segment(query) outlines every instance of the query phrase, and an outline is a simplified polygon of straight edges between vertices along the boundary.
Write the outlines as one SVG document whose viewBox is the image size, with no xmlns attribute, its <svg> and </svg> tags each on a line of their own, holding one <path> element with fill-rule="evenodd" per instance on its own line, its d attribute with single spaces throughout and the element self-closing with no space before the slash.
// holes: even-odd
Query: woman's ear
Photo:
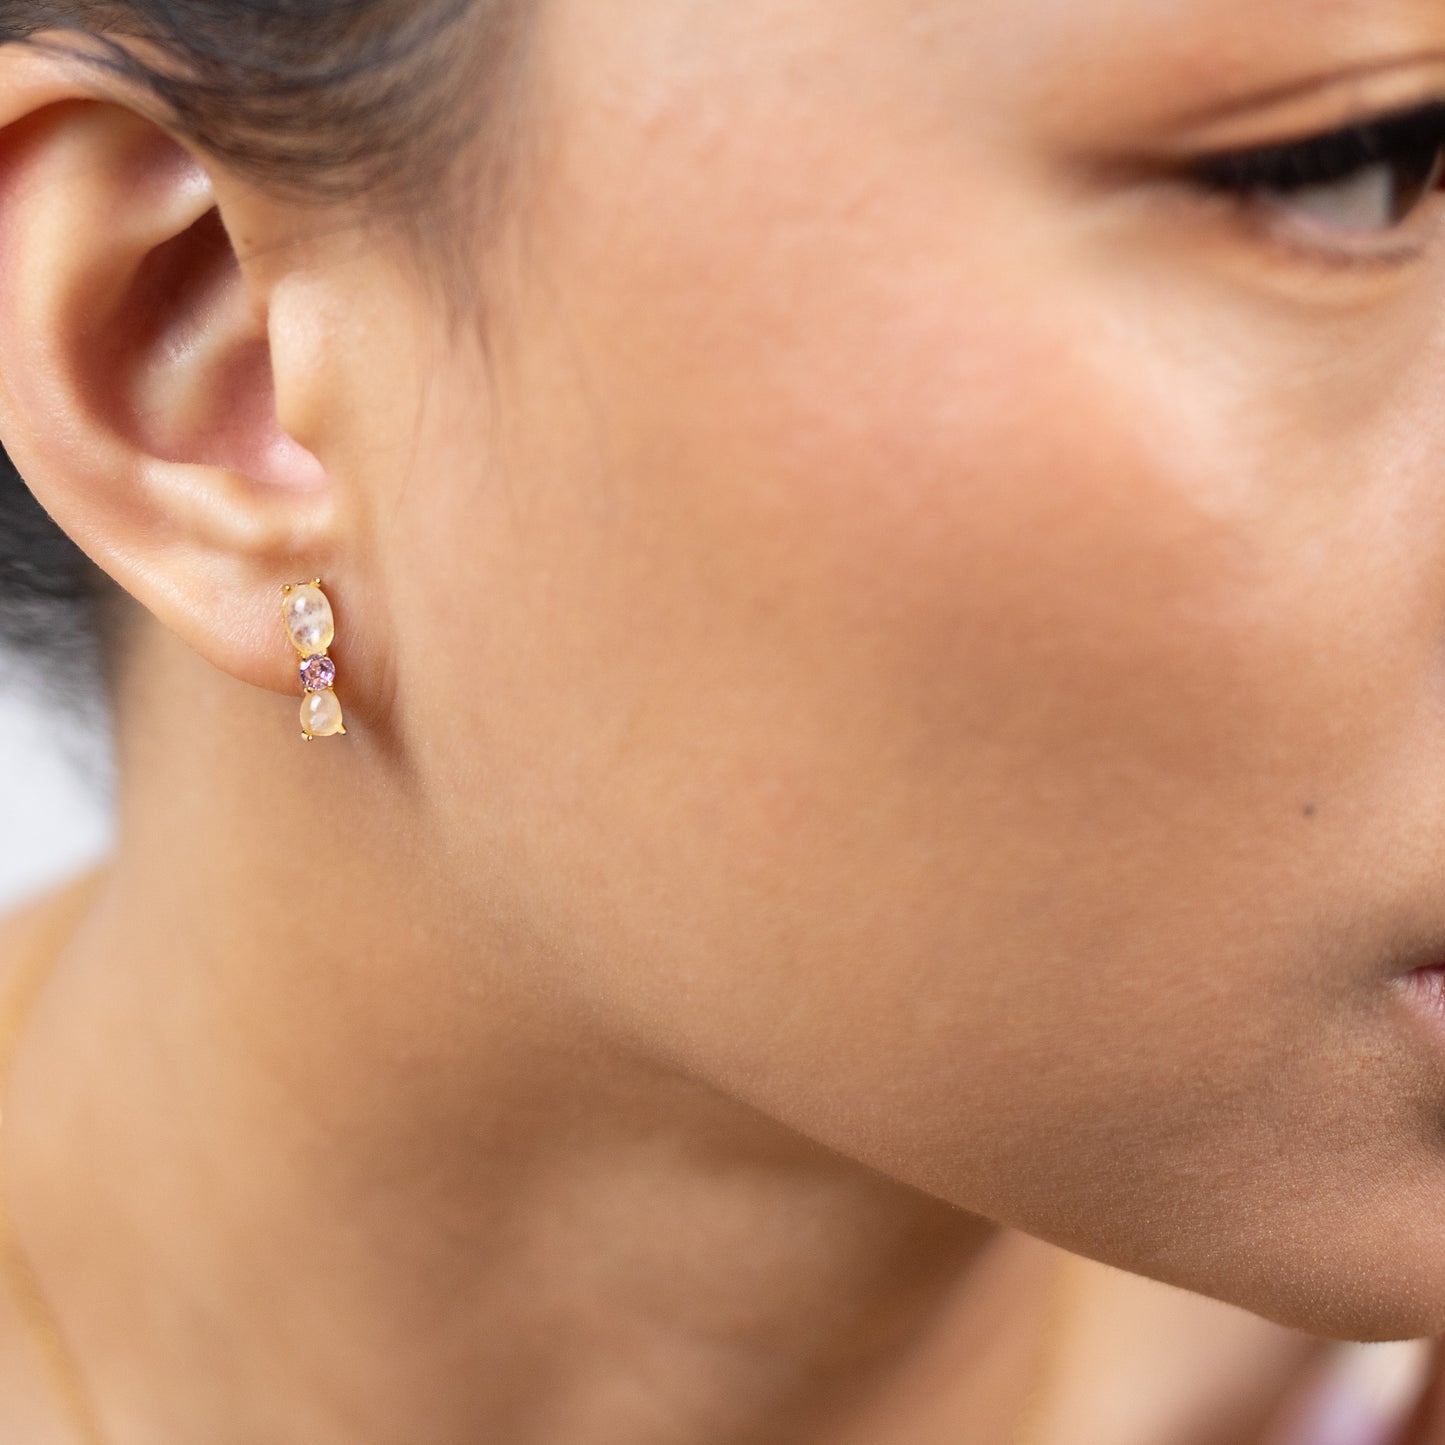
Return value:
<svg viewBox="0 0 1445 1445">
<path fill-rule="evenodd" d="M 294 662 L 278 629 L 281 584 L 323 575 L 337 559 L 335 491 L 321 463 L 277 419 L 314 416 L 326 370 L 306 366 L 304 353 L 324 336 L 324 317 L 306 315 L 308 289 L 283 286 L 288 266 L 304 264 L 296 211 L 234 179 L 164 128 L 131 81 L 54 50 L 0 45 L 0 439 L 40 503 L 100 568 L 201 655 L 242 681 L 280 691 L 296 689 Z M 285 371 L 273 364 L 273 340 L 288 337 Z M 73 48 L 85 38 L 64 31 L 63 43 Z"/>
</svg>

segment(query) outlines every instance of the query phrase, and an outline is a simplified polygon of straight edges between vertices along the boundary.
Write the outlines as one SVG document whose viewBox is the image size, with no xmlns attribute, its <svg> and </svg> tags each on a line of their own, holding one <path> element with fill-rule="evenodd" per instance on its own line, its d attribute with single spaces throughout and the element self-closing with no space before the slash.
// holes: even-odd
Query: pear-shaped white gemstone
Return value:
<svg viewBox="0 0 1445 1445">
<path fill-rule="evenodd" d="M 342 710 L 334 690 L 308 693 L 301 703 L 301 723 L 303 731 L 308 737 L 323 737 L 335 735 L 345 731 Z"/>
</svg>

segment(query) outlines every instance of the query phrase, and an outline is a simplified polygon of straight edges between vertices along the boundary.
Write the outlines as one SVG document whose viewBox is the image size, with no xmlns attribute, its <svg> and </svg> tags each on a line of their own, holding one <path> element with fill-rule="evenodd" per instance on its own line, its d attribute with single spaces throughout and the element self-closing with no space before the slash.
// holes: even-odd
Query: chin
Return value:
<svg viewBox="0 0 1445 1445">
<path fill-rule="evenodd" d="M 1245 1309 L 1282 1326 L 1327 1339 L 1361 1343 L 1411 1340 L 1445 1335 L 1445 1239 L 1428 1251 L 1423 1248 L 1411 1258 L 1403 1258 L 1398 1237 L 1389 1260 L 1382 1260 L 1378 1249 L 1361 1249 L 1353 1260 L 1345 1246 L 1332 1251 L 1329 1260 L 1315 1254 L 1293 1263 L 1276 1259 L 1268 1274 L 1263 1264 L 1254 1279 L 1172 1281 Z M 1301 1239 L 1309 1239 L 1308 1228 L 1301 1228 Z"/>
</svg>

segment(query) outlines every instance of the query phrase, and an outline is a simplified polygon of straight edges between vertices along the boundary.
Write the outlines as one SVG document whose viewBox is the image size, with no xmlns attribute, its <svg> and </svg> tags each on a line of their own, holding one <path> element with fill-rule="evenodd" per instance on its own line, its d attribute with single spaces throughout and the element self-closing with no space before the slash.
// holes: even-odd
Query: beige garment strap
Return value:
<svg viewBox="0 0 1445 1445">
<path fill-rule="evenodd" d="M 73 928 L 76 908 L 104 876 L 99 868 L 70 885 L 54 899 L 41 927 L 29 942 L 16 970 L 17 983 L 0 999 L 0 1269 L 52 1374 L 55 1386 L 66 1401 L 80 1438 L 88 1445 L 106 1445 L 81 1374 L 24 1251 L 10 1215 L 6 1185 L 4 1143 L 5 1108 L 14 1056 L 24 1029 Z"/>
</svg>

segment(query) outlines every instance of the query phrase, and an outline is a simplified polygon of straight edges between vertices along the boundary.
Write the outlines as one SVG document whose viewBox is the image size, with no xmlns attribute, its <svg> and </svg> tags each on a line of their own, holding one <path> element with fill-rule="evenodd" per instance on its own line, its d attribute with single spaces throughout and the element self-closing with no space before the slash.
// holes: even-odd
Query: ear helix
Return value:
<svg viewBox="0 0 1445 1445">
<path fill-rule="evenodd" d="M 302 737 L 309 742 L 316 738 L 346 734 L 341 706 L 332 688 L 337 675 L 335 662 L 326 654 L 336 635 L 332 606 L 321 588 L 321 579 L 314 579 L 308 583 L 288 583 L 283 586 L 282 611 L 288 635 L 298 654 L 300 680 L 304 691 L 301 712 Z"/>
</svg>

